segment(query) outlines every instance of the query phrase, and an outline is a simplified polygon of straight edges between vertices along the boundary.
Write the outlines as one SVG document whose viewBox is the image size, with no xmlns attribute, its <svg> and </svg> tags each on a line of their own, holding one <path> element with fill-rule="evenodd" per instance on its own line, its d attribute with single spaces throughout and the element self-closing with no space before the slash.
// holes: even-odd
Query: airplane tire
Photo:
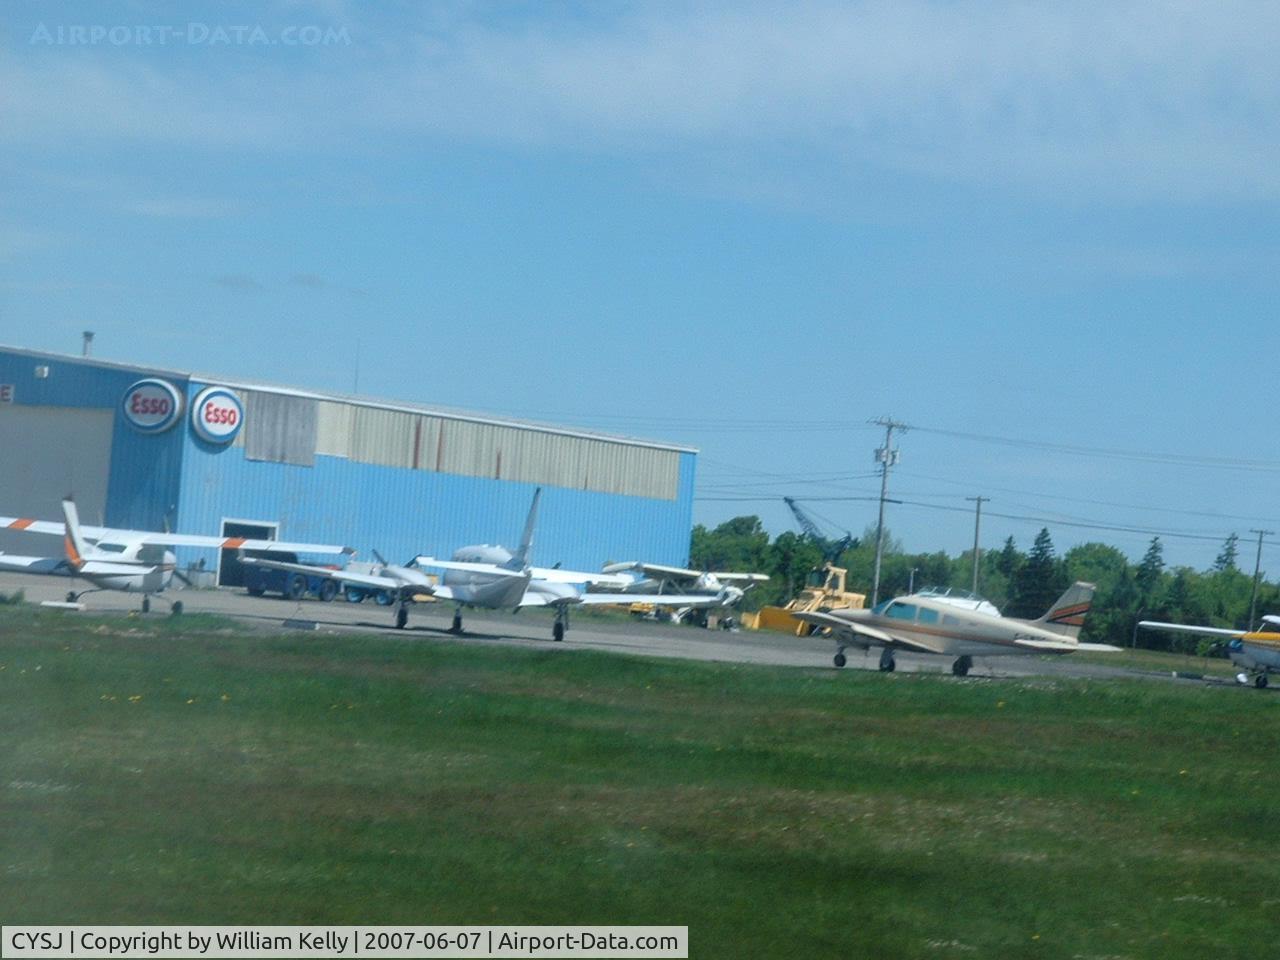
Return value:
<svg viewBox="0 0 1280 960">
<path fill-rule="evenodd" d="M 77 594 L 73 591 L 69 591 L 66 598 L 66 602 L 71 603 L 75 603 L 77 600 Z"/>
<path fill-rule="evenodd" d="M 833 662 L 837 668 L 841 668 L 845 666 L 847 662 L 846 656 L 842 653 L 837 653 L 834 658 Z"/>
<path fill-rule="evenodd" d="M 882 672 L 893 672 L 896 667 L 896 662 L 894 657 L 890 651 L 885 651 L 881 656 L 878 669 Z"/>
<path fill-rule="evenodd" d="M 182 614 L 184 609 L 183 601 L 176 601 L 172 604 L 171 611 L 171 616 L 178 616 Z"/>
<path fill-rule="evenodd" d="M 971 668 L 972 664 L 971 658 L 967 656 L 961 656 L 952 664 L 952 671 L 953 675 L 962 677 L 966 676 Z"/>
<path fill-rule="evenodd" d="M 403 629 L 407 624 L 408 615 L 407 614 L 407 610 L 402 606 L 397 609 L 395 617 L 395 625 L 397 629 Z"/>
<path fill-rule="evenodd" d="M 149 596 L 144 596 L 142 600 L 141 608 L 142 612 L 146 613 L 150 611 L 150 600 Z"/>
<path fill-rule="evenodd" d="M 557 621 L 553 626 L 553 640 L 557 642 L 563 641 L 565 630 L 564 625 Z"/>
<path fill-rule="evenodd" d="M 454 633 L 460 634 L 463 630 L 463 621 L 460 613 L 455 613 L 452 622 L 450 630 Z"/>
<path fill-rule="evenodd" d="M 324 602 L 329 602 L 333 600 L 338 592 L 338 586 L 336 582 L 332 580 L 326 580 L 322 582 L 319 591 L 319 599 Z"/>
<path fill-rule="evenodd" d="M 1255 678 L 1254 684 L 1257 689 L 1265 689 L 1268 685 L 1268 676 L 1264 673 Z"/>
<path fill-rule="evenodd" d="M 288 599 L 297 601 L 302 599 L 305 595 L 307 590 L 307 582 L 305 577 L 299 573 L 294 573 L 289 578 L 286 584 L 286 595 Z"/>
</svg>

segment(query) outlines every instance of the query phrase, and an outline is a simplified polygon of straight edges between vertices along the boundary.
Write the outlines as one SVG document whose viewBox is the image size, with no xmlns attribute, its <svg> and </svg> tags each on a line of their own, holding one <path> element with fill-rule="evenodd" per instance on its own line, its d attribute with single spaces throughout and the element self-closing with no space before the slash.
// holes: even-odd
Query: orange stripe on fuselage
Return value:
<svg viewBox="0 0 1280 960">
<path fill-rule="evenodd" d="M 222 549 L 238 549 L 246 542 L 246 538 L 231 538 L 224 541 L 222 545 Z"/>
<path fill-rule="evenodd" d="M 18 530 L 26 529 L 36 522 L 34 519 L 24 519 L 17 519 L 8 524 L 8 528 Z"/>
</svg>

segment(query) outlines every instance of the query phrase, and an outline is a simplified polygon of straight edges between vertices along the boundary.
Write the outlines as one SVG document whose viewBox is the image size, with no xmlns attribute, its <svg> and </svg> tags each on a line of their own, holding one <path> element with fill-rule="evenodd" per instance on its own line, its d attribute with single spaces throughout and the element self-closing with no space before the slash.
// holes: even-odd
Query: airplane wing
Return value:
<svg viewBox="0 0 1280 960">
<path fill-rule="evenodd" d="M 607 564 L 602 568 L 605 573 L 617 573 L 627 570 L 640 572 L 650 577 L 680 580 L 695 580 L 703 575 L 705 571 L 654 564 L 637 561 Z M 769 581 L 769 575 L 758 573 L 746 573 L 713 571 L 709 574 L 722 582 L 743 582 L 756 583 Z"/>
<path fill-rule="evenodd" d="M 523 572 L 510 569 L 492 564 L 455 561 L 444 561 L 424 556 L 420 556 L 414 559 L 414 564 L 418 566 L 485 574 L 489 575 L 522 578 L 526 577 Z"/>
<path fill-rule="evenodd" d="M 62 558 L 25 556 L 0 553 L 0 570 L 30 573 L 43 575 L 74 576 L 75 574 L 66 560 Z"/>
<path fill-rule="evenodd" d="M 820 627 L 826 627 L 842 635 L 842 639 L 851 645 L 865 648 L 872 646 L 884 646 L 927 653 L 943 653 L 942 649 L 917 641 L 895 636 L 871 626 L 854 622 L 822 612 L 794 612 L 793 616 Z"/>
<path fill-rule="evenodd" d="M 354 554 L 355 550 L 346 546 L 238 538 L 167 533 L 88 526 L 80 526 L 80 531 L 85 538 L 92 541 L 113 540 L 162 546 L 185 546 L 221 549 L 241 549 L 326 554 Z M 59 536 L 64 536 L 67 531 L 63 522 L 43 521 L 26 518 L 0 517 L 0 528 Z"/>
<path fill-rule="evenodd" d="M 389 577 L 351 572 L 320 566 L 264 559 L 242 556 L 239 561 L 244 564 L 323 577 L 342 583 L 349 583 L 353 585 L 377 589 L 397 590 L 405 585 L 403 581 Z"/>
<path fill-rule="evenodd" d="M 1168 632 L 1208 636 L 1243 637 L 1247 631 L 1235 629 L 1217 628 L 1149 621 L 1141 621 L 1136 625 L 1140 628 L 1153 629 Z"/>
<path fill-rule="evenodd" d="M 519 606 L 589 605 L 603 605 L 607 604 L 628 605 L 635 603 L 645 603 L 657 606 L 680 607 L 707 607 L 719 605 L 719 597 L 708 595 L 695 596 L 672 594 L 590 593 L 559 597 L 528 591 L 520 602 Z"/>
<path fill-rule="evenodd" d="M 529 570 L 533 579 L 557 583 L 582 584 L 586 583 L 610 586 L 624 587 L 633 582 L 630 578 L 605 572 L 589 572 L 566 570 L 558 568 L 535 568 Z"/>
</svg>

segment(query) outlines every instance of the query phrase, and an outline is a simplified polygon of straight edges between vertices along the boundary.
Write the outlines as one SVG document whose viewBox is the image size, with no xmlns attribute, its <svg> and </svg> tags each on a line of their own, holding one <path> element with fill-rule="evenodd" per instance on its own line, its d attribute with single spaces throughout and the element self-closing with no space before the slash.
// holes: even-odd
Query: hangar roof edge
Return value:
<svg viewBox="0 0 1280 960">
<path fill-rule="evenodd" d="M 424 414 L 454 419 L 606 441 L 632 446 L 640 446 L 686 453 L 699 453 L 698 447 L 554 424 L 491 413 L 486 413 L 408 401 L 399 401 L 327 391 L 320 391 L 263 382 L 107 360 L 96 357 L 87 357 L 36 350 L 0 344 L 0 352 L 35 358 L 132 372 L 145 376 L 158 376 L 318 400 L 325 400 L 400 412 Z"/>
</svg>

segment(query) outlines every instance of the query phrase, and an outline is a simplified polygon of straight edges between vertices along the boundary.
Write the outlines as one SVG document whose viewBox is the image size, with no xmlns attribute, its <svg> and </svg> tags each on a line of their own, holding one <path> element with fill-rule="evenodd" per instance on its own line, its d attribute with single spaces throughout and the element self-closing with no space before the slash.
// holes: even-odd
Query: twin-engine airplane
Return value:
<svg viewBox="0 0 1280 960">
<path fill-rule="evenodd" d="M 746 591 L 756 584 L 769 581 L 769 575 L 760 573 L 711 572 L 632 561 L 607 564 L 601 568 L 603 573 L 631 575 L 624 591 L 630 593 L 656 592 L 686 601 L 674 610 L 671 618 L 679 621 L 692 614 L 701 626 L 707 626 L 707 611 L 712 608 L 727 611 L 737 607 Z M 722 614 L 719 625 L 727 630 L 733 626 L 732 618 Z"/>
<path fill-rule="evenodd" d="M 879 668 L 883 671 L 895 670 L 895 649 L 954 657 L 952 673 L 962 677 L 970 671 L 974 657 L 1068 653 L 1079 651 L 1119 652 L 1120 648 L 1104 644 L 1080 643 L 1077 638 L 1095 591 L 1095 585 L 1076 581 L 1038 621 L 1003 618 L 991 604 L 972 595 L 932 589 L 882 602 L 870 610 L 843 609 L 826 612 L 797 612 L 793 615 L 818 627 L 828 628 L 836 643 L 835 666 L 846 665 L 845 649 L 882 647 Z"/>
<path fill-rule="evenodd" d="M 1210 637 L 1231 638 L 1227 643 L 1227 652 L 1231 662 L 1243 669 L 1236 676 L 1237 682 L 1246 685 L 1250 683 L 1260 689 L 1268 687 L 1268 674 L 1273 671 L 1280 672 L 1280 616 L 1267 615 L 1262 617 L 1263 624 L 1272 626 L 1272 630 L 1249 631 L 1234 629 L 1203 627 L 1151 621 L 1140 621 L 1137 627 L 1177 633 L 1185 633 Z"/>
<path fill-rule="evenodd" d="M 448 561 L 421 555 L 404 566 L 388 564 L 375 552 L 382 566 L 365 573 L 246 557 L 240 557 L 244 563 L 329 578 L 341 584 L 389 592 L 395 604 L 395 627 L 406 627 L 409 606 L 423 597 L 456 603 L 451 632 L 463 632 L 462 608 L 513 609 L 542 606 L 554 608 L 553 640 L 562 641 L 569 624 L 569 610 L 572 606 L 645 602 L 657 605 L 679 605 L 686 598 L 615 593 L 583 593 L 586 584 L 598 584 L 621 588 L 631 583 L 630 578 L 607 574 L 534 567 L 530 564 L 533 537 L 541 491 L 536 489 L 519 548 L 513 553 L 503 546 L 485 544 L 462 547 Z M 444 571 L 439 581 L 424 571 L 431 569 Z"/>
<path fill-rule="evenodd" d="M 78 578 L 93 584 L 93 589 L 68 592 L 67 603 L 75 603 L 87 593 L 111 590 L 142 594 L 141 610 L 146 613 L 150 608 L 150 598 L 163 592 L 176 576 L 186 579 L 176 568 L 176 557 L 167 547 L 178 546 L 326 554 L 353 553 L 350 548 L 340 546 L 126 530 L 80 525 L 76 503 L 69 497 L 62 502 L 65 523 L 0 516 L 0 528 L 64 537 L 64 557 L 35 557 L 0 553 L 0 569 L 36 574 Z M 183 607 L 182 601 L 173 601 L 170 608 L 174 614 L 181 614 Z"/>
</svg>

